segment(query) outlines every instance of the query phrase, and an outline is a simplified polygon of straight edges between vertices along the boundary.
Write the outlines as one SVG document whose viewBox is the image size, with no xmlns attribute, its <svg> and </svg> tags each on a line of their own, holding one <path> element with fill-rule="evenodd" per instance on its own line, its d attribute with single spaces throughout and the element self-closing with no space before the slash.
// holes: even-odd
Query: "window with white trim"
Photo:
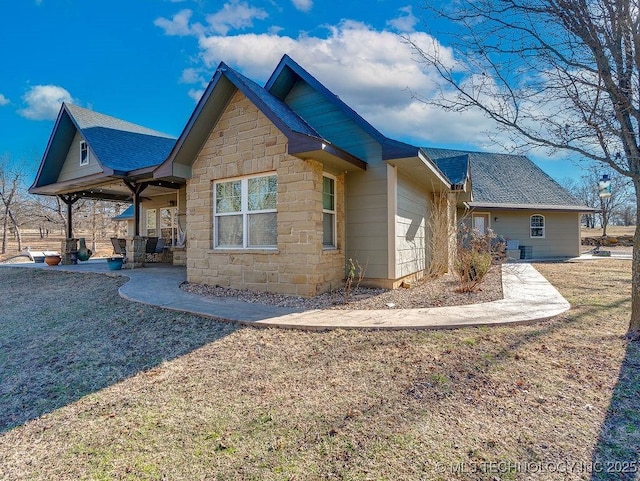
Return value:
<svg viewBox="0 0 640 481">
<path fill-rule="evenodd" d="M 80 163 L 79 161 L 80 166 L 85 166 L 89 164 L 89 151 L 87 143 L 84 141 L 80 141 Z"/>
<path fill-rule="evenodd" d="M 160 237 L 165 240 L 165 245 L 170 246 L 175 245 L 177 236 L 177 207 L 169 207 L 160 209 Z"/>
<path fill-rule="evenodd" d="M 545 238 L 545 218 L 541 215 L 537 214 L 530 217 L 530 238 Z"/>
<path fill-rule="evenodd" d="M 326 249 L 336 248 L 336 214 L 335 191 L 335 178 L 332 177 L 325 174 L 323 177 L 323 189 L 322 193 L 323 211 L 323 247 Z"/>
<path fill-rule="evenodd" d="M 214 187 L 214 248 L 277 248 L 277 175 L 269 174 L 215 182 Z"/>
<path fill-rule="evenodd" d="M 150 237 L 157 237 L 157 231 L 156 227 L 157 227 L 156 209 L 146 209 L 146 235 Z"/>
</svg>

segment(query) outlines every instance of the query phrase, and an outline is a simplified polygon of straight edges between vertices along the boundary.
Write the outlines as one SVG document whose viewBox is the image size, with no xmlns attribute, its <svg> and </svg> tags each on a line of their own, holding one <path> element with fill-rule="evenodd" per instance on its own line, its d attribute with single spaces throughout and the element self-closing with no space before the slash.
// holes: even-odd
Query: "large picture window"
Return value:
<svg viewBox="0 0 640 481">
<path fill-rule="evenodd" d="M 262 175 L 214 183 L 214 248 L 275 248 L 277 244 L 277 175 Z"/>
<path fill-rule="evenodd" d="M 544 216 L 540 215 L 532 215 L 530 218 L 530 238 L 545 238 L 545 220 Z"/>
<path fill-rule="evenodd" d="M 322 194 L 323 206 L 323 248 L 336 248 L 336 214 L 335 191 L 335 179 L 326 175 L 323 178 L 323 190 Z"/>
</svg>

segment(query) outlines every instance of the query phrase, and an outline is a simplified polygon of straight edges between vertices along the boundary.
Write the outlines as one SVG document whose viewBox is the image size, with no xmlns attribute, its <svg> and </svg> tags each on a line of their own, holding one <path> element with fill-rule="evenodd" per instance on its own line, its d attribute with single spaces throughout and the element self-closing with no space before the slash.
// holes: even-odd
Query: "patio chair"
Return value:
<svg viewBox="0 0 640 481">
<path fill-rule="evenodd" d="M 149 238 L 155 240 L 151 242 L 147 241 L 146 256 L 146 262 L 159 262 L 162 261 L 158 259 L 158 255 L 162 255 L 165 249 L 165 244 L 166 242 L 164 238 Z"/>
<path fill-rule="evenodd" d="M 148 237 L 146 241 L 145 253 L 148 254 L 152 254 L 156 252 L 156 248 L 158 241 L 158 237 Z"/>
<path fill-rule="evenodd" d="M 126 239 L 124 239 L 112 237 L 110 240 L 111 240 L 113 248 L 115 254 L 121 255 L 126 258 Z"/>
</svg>

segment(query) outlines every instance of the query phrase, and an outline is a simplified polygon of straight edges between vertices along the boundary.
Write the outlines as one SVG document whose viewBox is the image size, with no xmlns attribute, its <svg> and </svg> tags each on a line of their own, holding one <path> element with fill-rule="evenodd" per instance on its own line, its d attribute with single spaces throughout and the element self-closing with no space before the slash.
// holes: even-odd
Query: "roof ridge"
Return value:
<svg viewBox="0 0 640 481">
<path fill-rule="evenodd" d="M 70 103 L 63 103 L 63 107 L 66 108 L 75 121 L 80 130 L 92 127 L 104 127 L 139 134 L 174 139 L 176 137 L 171 135 L 128 121 L 119 118 Z"/>
</svg>

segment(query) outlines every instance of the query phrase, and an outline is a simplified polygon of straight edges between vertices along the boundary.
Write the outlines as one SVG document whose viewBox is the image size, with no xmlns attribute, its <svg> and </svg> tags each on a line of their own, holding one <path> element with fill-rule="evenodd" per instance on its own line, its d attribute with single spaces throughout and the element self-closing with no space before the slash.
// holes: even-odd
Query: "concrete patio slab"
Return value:
<svg viewBox="0 0 640 481">
<path fill-rule="evenodd" d="M 97 259 L 70 266 L 48 266 L 42 264 L 28 263 L 2 265 L 6 267 L 21 267 L 73 272 L 86 272 L 125 276 L 130 280 L 119 289 L 119 294 L 126 299 L 167 309 L 255 326 L 306 329 L 364 328 L 371 329 L 449 329 L 474 326 L 485 326 L 534 322 L 555 316 L 569 309 L 570 305 L 552 285 L 529 263 L 506 264 L 502 266 L 504 299 L 486 303 L 458 306 L 415 309 L 359 310 L 313 310 L 305 311 L 242 301 L 232 298 L 209 298 L 186 292 L 179 287 L 186 279 L 186 268 L 153 263 L 144 268 L 109 271 L 105 260 Z"/>
</svg>

